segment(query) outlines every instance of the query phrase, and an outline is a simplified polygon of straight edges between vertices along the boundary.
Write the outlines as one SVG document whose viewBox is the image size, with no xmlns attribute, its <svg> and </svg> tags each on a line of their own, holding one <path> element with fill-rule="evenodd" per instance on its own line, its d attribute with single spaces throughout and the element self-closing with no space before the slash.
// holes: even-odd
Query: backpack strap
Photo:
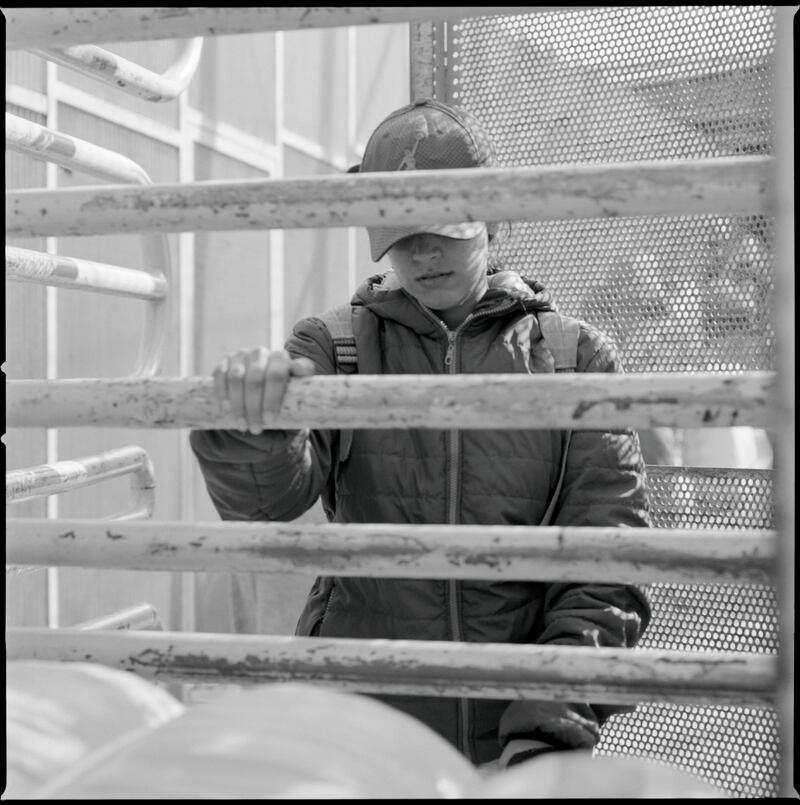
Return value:
<svg viewBox="0 0 800 805">
<path fill-rule="evenodd" d="M 358 358 L 352 320 L 353 316 L 353 307 L 349 304 L 343 304 L 326 311 L 316 316 L 325 324 L 331 335 L 335 352 L 335 360 L 338 372 L 346 374 L 358 372 Z"/>
<path fill-rule="evenodd" d="M 554 358 L 555 372 L 560 373 L 576 372 L 577 368 L 578 342 L 580 333 L 580 322 L 576 319 L 550 311 L 540 311 L 537 315 L 542 335 Z"/>
<path fill-rule="evenodd" d="M 573 373 L 577 370 L 578 354 L 578 344 L 580 333 L 580 321 L 551 311 L 540 311 L 537 315 L 542 335 L 554 358 L 555 373 Z M 545 526 L 551 523 L 561 494 L 566 468 L 568 453 L 572 436 L 572 430 L 566 430 L 563 435 L 562 456 L 557 483 L 546 510 L 539 524 Z"/>
</svg>

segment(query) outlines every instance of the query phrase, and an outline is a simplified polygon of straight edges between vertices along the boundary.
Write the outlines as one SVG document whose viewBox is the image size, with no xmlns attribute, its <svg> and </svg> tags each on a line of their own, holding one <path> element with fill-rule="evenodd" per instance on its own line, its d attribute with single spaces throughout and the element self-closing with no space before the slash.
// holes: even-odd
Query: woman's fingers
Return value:
<svg viewBox="0 0 800 805">
<path fill-rule="evenodd" d="M 263 398 L 263 411 L 269 413 L 277 413 L 281 406 L 288 384 L 290 373 L 291 360 L 289 354 L 281 349 L 271 352 L 265 370 L 265 378 Z"/>
<path fill-rule="evenodd" d="M 265 384 L 271 355 L 265 347 L 257 347 L 246 353 L 245 372 L 243 380 L 243 400 L 244 418 L 251 433 L 257 434 L 263 430 L 263 400 L 266 395 Z"/>
<path fill-rule="evenodd" d="M 237 429 L 257 434 L 264 430 L 264 413 L 276 414 L 282 405 L 290 377 L 307 377 L 314 374 L 314 364 L 307 358 L 292 359 L 285 350 L 270 351 L 265 347 L 256 347 L 249 350 L 237 352 L 221 359 L 212 373 L 215 396 L 223 408 L 229 411 L 237 423 Z"/>
<path fill-rule="evenodd" d="M 247 370 L 247 357 L 245 353 L 239 352 L 229 357 L 226 375 L 226 397 L 230 405 L 231 412 L 240 430 L 248 430 L 248 424 L 245 413 L 244 392 L 244 383 Z"/>
</svg>

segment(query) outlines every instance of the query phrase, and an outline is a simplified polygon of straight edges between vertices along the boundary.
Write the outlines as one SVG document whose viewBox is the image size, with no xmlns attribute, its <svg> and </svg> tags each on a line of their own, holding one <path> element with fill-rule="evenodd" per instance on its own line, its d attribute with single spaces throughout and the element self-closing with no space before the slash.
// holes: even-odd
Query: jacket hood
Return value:
<svg viewBox="0 0 800 805">
<path fill-rule="evenodd" d="M 433 313 L 427 310 L 412 296 L 403 289 L 394 271 L 390 270 L 384 273 L 371 276 L 361 284 L 351 300 L 352 304 L 365 306 L 378 316 L 398 322 L 421 333 L 438 330 L 439 326 Z M 521 311 L 556 311 L 551 295 L 540 282 L 524 278 L 516 271 L 489 269 L 488 274 L 488 290 L 473 311 L 488 315 L 508 313 L 508 301 L 517 302 Z"/>
</svg>

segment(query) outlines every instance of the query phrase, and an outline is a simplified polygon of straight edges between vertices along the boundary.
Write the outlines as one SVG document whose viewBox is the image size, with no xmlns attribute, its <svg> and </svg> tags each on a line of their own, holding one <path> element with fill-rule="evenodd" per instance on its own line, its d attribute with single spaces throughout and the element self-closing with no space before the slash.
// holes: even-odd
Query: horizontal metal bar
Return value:
<svg viewBox="0 0 800 805">
<path fill-rule="evenodd" d="M 151 183 L 148 174 L 139 164 L 119 153 L 69 135 L 64 134 L 6 112 L 6 144 L 8 148 L 40 160 L 52 162 L 72 170 L 84 172 L 96 177 L 116 182 L 130 183 L 139 185 Z"/>
<path fill-rule="evenodd" d="M 153 185 L 149 187 L 80 187 L 57 190 L 26 189 L 6 193 L 6 228 L 8 237 L 95 235 L 111 233 L 209 231 L 404 225 L 435 222 L 589 219 L 628 216 L 747 215 L 768 214 L 772 209 L 770 157 L 755 156 L 690 160 L 434 171 L 402 171 L 282 179 L 253 179 Z"/>
<path fill-rule="evenodd" d="M 133 475 L 132 484 L 136 505 L 141 504 L 141 493 L 151 494 L 154 486 L 153 468 L 147 452 L 138 446 L 125 446 L 90 456 L 45 464 L 23 469 L 6 471 L 6 503 L 20 502 L 34 498 L 62 493 L 128 474 Z"/>
<path fill-rule="evenodd" d="M 48 60 L 108 84 L 119 90 L 151 102 L 162 102 L 174 100 L 185 90 L 195 74 L 200 62 L 203 44 L 203 38 L 195 38 L 187 42 L 178 58 L 163 74 L 156 73 L 113 53 L 93 45 L 78 45 L 61 50 L 52 48 L 34 49 L 34 53 Z"/>
<path fill-rule="evenodd" d="M 712 373 L 572 374 L 529 375 L 509 374 L 320 376 L 291 379 L 279 414 L 264 416 L 264 426 L 276 429 L 307 427 L 350 428 L 572 428 L 605 430 L 609 428 L 771 426 L 775 375 L 771 372 L 751 372 L 735 375 Z M 238 427 L 236 420 L 216 401 L 211 378 L 12 380 L 6 383 L 6 424 L 11 427 L 136 427 L 213 429 Z"/>
<path fill-rule="evenodd" d="M 7 280 L 25 282 L 151 300 L 165 299 L 167 293 L 166 280 L 159 272 L 157 276 L 144 271 L 70 257 L 53 255 L 15 247 L 6 246 L 5 255 Z"/>
<path fill-rule="evenodd" d="M 564 581 L 770 584 L 774 578 L 775 535 L 773 531 L 752 529 L 724 530 L 572 527 L 363 524 L 304 524 L 252 522 L 209 522 L 135 521 L 111 524 L 96 520 L 8 519 L 6 525 L 6 557 L 13 564 L 138 569 L 136 570 L 285 573 L 385 577 Z"/>
<path fill-rule="evenodd" d="M 158 613 L 154 606 L 148 603 L 143 603 L 119 610 L 113 613 L 86 621 L 76 625 L 72 628 L 87 630 L 104 630 L 115 629 L 119 630 L 136 629 L 148 630 L 152 629 L 163 630 Z"/>
<path fill-rule="evenodd" d="M 409 22 L 417 20 L 455 20 L 477 16 L 574 11 L 583 7 L 372 7 L 147 7 L 5 8 L 7 49 L 60 46 L 80 43 L 134 41 L 211 36 L 274 31 Z"/>
<path fill-rule="evenodd" d="M 160 681 L 173 680 L 200 683 L 254 684 L 275 681 L 316 681 L 365 692 L 507 699 L 571 700 L 632 704 L 649 701 L 695 704 L 770 707 L 776 680 L 776 658 L 754 653 L 708 651 L 693 652 L 544 645 L 474 644 L 433 641 L 399 641 L 165 632 L 98 632 L 73 629 L 11 628 L 6 631 L 6 659 L 32 659 L 91 662 L 118 668 Z"/>
</svg>

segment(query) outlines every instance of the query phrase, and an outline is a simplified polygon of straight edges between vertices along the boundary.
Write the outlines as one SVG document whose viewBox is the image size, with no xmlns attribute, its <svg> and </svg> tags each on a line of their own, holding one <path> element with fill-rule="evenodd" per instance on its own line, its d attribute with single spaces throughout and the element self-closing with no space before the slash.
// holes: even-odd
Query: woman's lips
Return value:
<svg viewBox="0 0 800 805">
<path fill-rule="evenodd" d="M 446 272 L 438 272 L 418 277 L 417 281 L 425 285 L 434 285 L 447 280 L 453 273 L 448 271 Z"/>
</svg>

